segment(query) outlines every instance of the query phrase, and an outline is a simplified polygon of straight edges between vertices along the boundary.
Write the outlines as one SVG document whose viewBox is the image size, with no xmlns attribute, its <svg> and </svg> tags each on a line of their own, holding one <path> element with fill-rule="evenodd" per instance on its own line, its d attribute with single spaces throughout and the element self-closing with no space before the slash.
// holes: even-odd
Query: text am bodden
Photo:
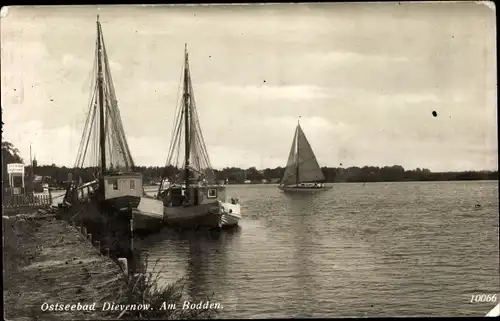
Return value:
<svg viewBox="0 0 500 321">
<path fill-rule="evenodd" d="M 83 304 L 79 302 L 75 304 L 69 304 L 53 303 L 55 304 L 44 303 L 40 306 L 42 311 L 96 311 L 98 308 L 102 311 L 121 311 L 125 310 L 134 311 L 142 311 L 155 309 L 149 304 L 117 304 L 113 302 L 105 302 L 99 307 L 95 302 L 91 304 Z M 195 303 L 188 301 L 184 301 L 180 307 L 183 310 L 201 310 L 210 309 L 212 310 L 217 309 L 223 309 L 222 304 L 208 301 L 202 301 Z M 178 306 L 176 303 L 171 303 L 163 302 L 159 309 L 160 310 L 177 310 Z"/>
<path fill-rule="evenodd" d="M 218 310 L 223 309 L 223 304 L 207 301 L 201 301 L 197 303 L 195 303 L 188 301 L 184 301 L 182 304 L 181 309 L 184 310 L 203 310 L 207 309 L 214 310 Z M 177 310 L 178 307 L 176 303 L 171 303 L 163 302 L 160 308 L 160 310 Z"/>
</svg>

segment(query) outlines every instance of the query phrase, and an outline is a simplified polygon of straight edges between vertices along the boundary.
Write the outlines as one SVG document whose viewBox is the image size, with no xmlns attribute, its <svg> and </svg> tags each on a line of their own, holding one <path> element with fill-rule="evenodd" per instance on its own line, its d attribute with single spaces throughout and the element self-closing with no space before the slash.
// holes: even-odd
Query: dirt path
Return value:
<svg viewBox="0 0 500 321">
<path fill-rule="evenodd" d="M 64 221 L 49 217 L 43 219 L 3 217 L 4 280 L 5 302 L 4 308 L 6 320 L 50 320 L 103 319 L 110 316 L 99 310 L 99 305 L 106 301 L 115 301 L 124 285 L 120 268 L 110 259 L 102 255 L 78 232 Z M 66 311 L 46 312 L 42 311 L 42 304 L 78 304 L 90 304 L 97 302 L 97 311 Z"/>
</svg>

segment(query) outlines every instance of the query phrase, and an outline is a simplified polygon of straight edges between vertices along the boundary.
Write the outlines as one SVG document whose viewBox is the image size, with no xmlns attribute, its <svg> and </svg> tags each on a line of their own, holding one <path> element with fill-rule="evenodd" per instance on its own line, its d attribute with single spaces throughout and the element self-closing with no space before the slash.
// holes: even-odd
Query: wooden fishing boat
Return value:
<svg viewBox="0 0 500 321">
<path fill-rule="evenodd" d="M 227 202 L 226 185 L 217 183 L 215 175 L 211 165 L 201 129 L 196 106 L 190 72 L 188 52 L 186 45 L 184 58 L 183 77 L 183 92 L 180 107 L 174 121 L 173 132 L 166 168 L 171 169 L 170 173 L 164 173 L 158 192 L 157 198 L 163 201 L 164 207 L 164 219 L 167 224 L 188 228 L 222 228 L 237 225 L 241 217 L 241 208 L 238 200 L 234 198 Z M 183 164 L 178 163 L 178 159 L 183 160 Z M 182 139 L 185 144 L 180 144 Z"/>
<path fill-rule="evenodd" d="M 78 152 L 75 168 L 85 168 L 86 172 L 92 171 L 92 175 L 86 177 L 91 179 L 84 182 L 80 175 L 79 183 L 70 183 L 63 200 L 63 206 L 69 206 L 79 203 L 95 202 L 94 211 L 86 210 L 84 214 L 87 219 L 97 219 L 100 215 L 118 216 L 126 220 L 134 219 L 133 228 L 138 229 L 146 229 L 156 228 L 163 220 L 163 203 L 145 194 L 143 186 L 143 178 L 141 174 L 134 171 L 134 164 L 126 138 L 119 110 L 113 83 L 99 16 L 97 16 L 97 44 L 93 76 L 94 88 L 84 129 Z"/>
</svg>

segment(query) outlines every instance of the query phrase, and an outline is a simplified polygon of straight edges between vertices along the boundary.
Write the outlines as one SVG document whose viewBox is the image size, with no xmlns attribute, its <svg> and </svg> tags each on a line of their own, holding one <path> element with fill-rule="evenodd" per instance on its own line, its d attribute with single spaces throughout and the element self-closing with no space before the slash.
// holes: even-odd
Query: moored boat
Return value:
<svg viewBox="0 0 500 321">
<path fill-rule="evenodd" d="M 167 224 L 188 228 L 220 228 L 232 225 L 237 225 L 242 216 L 239 202 L 234 199 L 230 202 L 226 202 L 226 185 L 217 183 L 215 175 L 210 163 L 197 112 L 190 72 L 188 52 L 186 46 L 184 56 L 183 79 L 183 90 L 180 109 L 174 121 L 174 129 L 166 167 L 172 171 L 163 173 L 157 196 L 164 203 L 164 219 Z M 179 159 L 183 160 L 183 164 L 178 163 Z M 180 144 L 182 139 L 185 144 Z M 179 157 L 182 153 L 184 157 Z"/>
<path fill-rule="evenodd" d="M 154 221 L 156 226 L 163 221 L 163 215 L 162 202 L 145 196 L 142 174 L 133 171 L 135 166 L 129 149 L 119 111 L 103 36 L 101 24 L 98 15 L 97 20 L 97 44 L 95 60 L 94 88 L 75 166 L 83 173 L 91 171 L 91 179 L 84 183 L 81 175 L 78 184 L 74 182 L 69 185 L 61 206 L 71 206 L 77 203 L 95 203 L 92 211 L 83 211 L 86 220 L 98 220 L 100 215 L 106 215 L 126 222 L 133 217 L 136 221 L 134 225 L 138 228 L 150 226 L 144 222 Z"/>
</svg>

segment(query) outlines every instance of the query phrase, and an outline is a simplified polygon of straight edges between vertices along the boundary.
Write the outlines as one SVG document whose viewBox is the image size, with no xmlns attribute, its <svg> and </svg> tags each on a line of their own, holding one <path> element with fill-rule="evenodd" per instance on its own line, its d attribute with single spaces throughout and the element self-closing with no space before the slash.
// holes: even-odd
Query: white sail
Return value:
<svg viewBox="0 0 500 321">
<path fill-rule="evenodd" d="M 314 153 L 299 123 L 297 126 L 288 161 L 282 181 L 282 184 L 288 185 L 302 183 L 321 181 L 325 179 Z"/>
<path fill-rule="evenodd" d="M 298 142 L 297 144 L 298 148 L 298 152 L 299 182 L 308 182 L 321 181 L 325 179 L 317 160 L 315 155 L 300 125 L 298 125 Z"/>
</svg>

